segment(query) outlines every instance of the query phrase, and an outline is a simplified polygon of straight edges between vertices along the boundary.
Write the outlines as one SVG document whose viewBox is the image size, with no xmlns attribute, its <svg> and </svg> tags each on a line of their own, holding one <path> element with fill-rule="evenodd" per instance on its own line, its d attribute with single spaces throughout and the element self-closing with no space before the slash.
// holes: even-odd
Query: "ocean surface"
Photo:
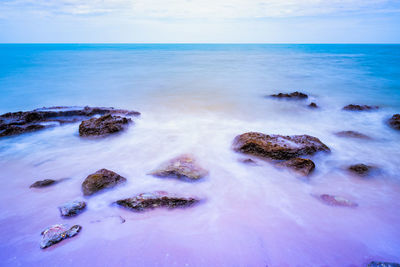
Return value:
<svg viewBox="0 0 400 267">
<path fill-rule="evenodd" d="M 78 122 L 31 133 L 0 139 L 0 266 L 278 266 L 366 266 L 371 260 L 400 262 L 400 132 L 388 127 L 386 120 L 396 113 L 400 113 L 400 45 L 155 45 L 1 44 L 0 49 L 0 113 L 54 106 L 96 106 L 121 108 L 140 111 L 142 115 L 123 133 L 100 139 L 81 139 L 78 133 Z M 317 137 L 331 148 L 331 154 L 321 153 L 310 158 L 316 163 L 315 172 L 307 179 L 300 179 L 289 171 L 275 168 L 271 163 L 256 158 L 258 166 L 244 164 L 239 160 L 249 157 L 234 152 L 231 148 L 234 137 L 249 131 L 283 135 L 308 134 Z M 159 209 L 143 213 L 136 213 L 110 205 L 113 201 L 158 189 L 185 196 L 196 196 L 205 200 L 192 208 L 172 210 Z M 186 152 L 192 154 L 209 173 L 207 177 L 197 182 L 158 178 L 146 174 L 161 163 Z M 129 180 L 126 184 L 89 198 L 82 197 L 81 185 L 86 176 L 102 168 L 113 170 Z M 41 230 L 56 223 L 79 224 L 84 228 L 77 236 L 45 250 L 39 248 Z M 88 202 L 88 210 L 70 220 L 61 218 L 57 207 L 66 201 L 83 199 Z M 360 204 L 355 208 L 327 206 L 312 196 L 323 193 L 342 196 Z M 361 178 L 350 175 L 345 167 L 357 163 L 376 165 L 380 170 L 371 177 Z M 310 99 L 303 101 L 283 101 L 264 97 L 272 93 L 297 91 L 308 93 Z M 368 112 L 346 112 L 341 109 L 348 104 L 380 105 L 380 110 Z M 69 178 L 63 182 L 44 189 L 29 189 L 35 180 Z M 339 137 L 333 133 L 346 130 L 353 130 L 371 136 L 371 141 Z M 306 107 L 312 101 L 321 107 L 315 110 Z"/>
</svg>

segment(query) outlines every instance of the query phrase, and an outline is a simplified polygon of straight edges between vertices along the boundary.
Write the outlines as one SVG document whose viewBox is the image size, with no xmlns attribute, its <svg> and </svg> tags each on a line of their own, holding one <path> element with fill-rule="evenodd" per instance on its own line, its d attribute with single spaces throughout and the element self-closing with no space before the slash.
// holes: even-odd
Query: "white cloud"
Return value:
<svg viewBox="0 0 400 267">
<path fill-rule="evenodd" d="M 30 12 L 47 12 L 48 15 L 53 14 L 85 15 L 108 14 L 114 14 L 142 19 L 164 18 L 173 19 L 230 19 L 253 18 L 284 17 L 310 16 L 317 15 L 334 14 L 346 12 L 381 12 L 400 7 L 399 1 L 391 0 L 83 0 L 2 0 L 0 3 L 0 11 L 13 11 L 26 10 Z"/>
</svg>

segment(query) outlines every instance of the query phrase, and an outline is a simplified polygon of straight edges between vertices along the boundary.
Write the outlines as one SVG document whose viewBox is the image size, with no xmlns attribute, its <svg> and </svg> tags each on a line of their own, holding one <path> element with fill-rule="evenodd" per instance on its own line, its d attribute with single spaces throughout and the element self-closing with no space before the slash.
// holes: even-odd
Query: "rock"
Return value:
<svg viewBox="0 0 400 267">
<path fill-rule="evenodd" d="M 361 139 L 372 139 L 372 138 L 364 134 L 354 131 L 339 131 L 341 132 L 337 132 L 334 134 L 340 137 L 356 138 Z"/>
<path fill-rule="evenodd" d="M 400 114 L 394 114 L 389 120 L 388 122 L 391 127 L 397 130 L 400 130 Z"/>
<path fill-rule="evenodd" d="M 278 163 L 277 166 L 281 167 L 285 167 L 290 169 L 295 172 L 303 176 L 307 176 L 308 175 L 315 169 L 315 165 L 313 161 L 309 159 L 299 158 L 294 158 L 289 160 Z"/>
<path fill-rule="evenodd" d="M 197 180 L 204 177 L 208 175 L 208 171 L 204 169 L 197 164 L 195 159 L 190 155 L 183 155 L 179 156 L 172 159 L 167 162 L 163 163 L 160 167 L 148 174 L 160 177 L 171 177 L 182 178 L 192 180 Z"/>
<path fill-rule="evenodd" d="M 119 184 L 126 182 L 126 178 L 125 178 L 114 172 L 106 169 L 101 169 L 87 177 L 82 184 L 82 190 L 84 195 L 87 196 L 91 195 L 99 191 L 107 188 L 111 188 Z"/>
<path fill-rule="evenodd" d="M 62 204 L 59 208 L 61 215 L 62 216 L 66 217 L 70 217 L 75 216 L 82 212 L 86 207 L 86 202 L 82 201 L 72 201 Z"/>
<path fill-rule="evenodd" d="M 351 104 L 344 107 L 343 106 L 343 110 L 352 111 L 366 111 L 375 110 L 379 108 L 378 106 L 361 105 L 357 105 Z"/>
<path fill-rule="evenodd" d="M 42 239 L 40 243 L 40 248 L 44 249 L 53 245 L 65 239 L 70 238 L 78 234 L 82 228 L 81 226 L 77 225 L 75 225 L 70 228 L 66 225 L 62 224 L 58 224 L 50 227 L 46 229 L 41 233 L 42 237 Z"/>
<path fill-rule="evenodd" d="M 318 108 L 317 104 L 314 102 L 313 102 L 309 104 L 308 107 L 313 108 Z"/>
<path fill-rule="evenodd" d="M 37 181 L 30 186 L 30 188 L 40 188 L 49 186 L 54 184 L 58 181 L 50 179 L 46 179 L 44 180 Z"/>
<path fill-rule="evenodd" d="M 348 170 L 354 174 L 358 175 L 359 176 L 365 176 L 369 175 L 372 170 L 376 168 L 375 167 L 363 164 L 356 164 L 348 167 Z"/>
<path fill-rule="evenodd" d="M 48 124 L 53 122 L 58 124 L 71 123 L 87 119 L 95 115 L 116 114 L 120 114 L 128 116 L 137 116 L 141 114 L 139 112 L 112 108 L 90 107 L 52 107 L 50 108 L 40 108 L 32 111 L 7 113 L 0 115 L 0 137 L 9 136 L 30 132 L 36 131 L 53 126 L 55 125 Z"/>
<path fill-rule="evenodd" d="M 399 263 L 385 262 L 379 262 L 373 261 L 369 263 L 367 267 L 400 267 L 400 264 Z"/>
<path fill-rule="evenodd" d="M 297 91 L 296 92 L 288 93 L 283 93 L 273 94 L 270 96 L 274 98 L 287 99 L 296 99 L 294 100 L 307 99 L 308 97 L 308 95 Z"/>
<path fill-rule="evenodd" d="M 91 136 L 101 136 L 110 134 L 115 133 L 121 131 L 130 123 L 133 121 L 129 118 L 108 114 L 102 116 L 99 118 L 92 118 L 86 121 L 82 121 L 79 127 L 79 135 L 84 137 Z"/>
<path fill-rule="evenodd" d="M 138 212 L 161 207 L 171 209 L 189 207 L 200 201 L 194 198 L 189 198 L 179 197 L 168 193 L 163 191 L 158 191 L 151 193 L 143 193 L 133 197 L 117 201 L 116 204 L 137 212 Z"/>
<path fill-rule="evenodd" d="M 354 207 L 356 207 L 359 205 L 356 203 L 341 197 L 327 194 L 322 194 L 318 196 L 316 196 L 316 197 L 325 204 L 333 206 Z"/>
<path fill-rule="evenodd" d="M 270 135 L 254 132 L 249 132 L 238 136 L 234 139 L 232 147 L 234 151 L 253 155 L 271 159 L 285 160 L 297 157 L 303 155 L 311 155 L 317 152 L 322 151 L 328 152 L 331 150 L 317 138 L 307 135 L 296 135 L 290 136 L 274 135 Z"/>
<path fill-rule="evenodd" d="M 246 159 L 241 158 L 243 159 L 239 159 L 239 162 L 250 165 L 258 165 L 257 162 L 249 158 L 244 158 Z"/>
</svg>

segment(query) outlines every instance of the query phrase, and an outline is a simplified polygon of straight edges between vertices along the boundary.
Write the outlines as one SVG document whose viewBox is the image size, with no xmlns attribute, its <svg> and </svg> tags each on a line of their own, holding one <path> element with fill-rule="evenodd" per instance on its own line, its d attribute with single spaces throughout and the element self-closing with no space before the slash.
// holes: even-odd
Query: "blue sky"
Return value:
<svg viewBox="0 0 400 267">
<path fill-rule="evenodd" d="M 245 0 L 81 0 L 0 0 L 0 42 L 150 42 L 245 43 L 400 43 L 400 0 Z"/>
</svg>

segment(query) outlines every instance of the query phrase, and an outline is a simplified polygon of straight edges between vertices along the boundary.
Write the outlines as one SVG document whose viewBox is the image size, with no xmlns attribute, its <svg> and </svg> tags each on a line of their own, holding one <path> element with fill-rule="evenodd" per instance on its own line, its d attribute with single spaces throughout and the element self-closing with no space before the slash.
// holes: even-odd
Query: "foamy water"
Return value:
<svg viewBox="0 0 400 267">
<path fill-rule="evenodd" d="M 42 106 L 69 105 L 110 106 L 139 110 L 142 114 L 126 132 L 102 139 L 81 139 L 78 134 L 79 123 L 61 126 L 34 133 L 0 139 L 0 260 L 4 266 L 319 266 L 364 266 L 372 260 L 400 262 L 400 169 L 399 148 L 400 134 L 384 123 L 392 114 L 400 112 L 400 46 L 181 46 L 59 46 L 0 46 L 1 55 L 5 58 L 0 70 L 0 112 L 27 110 Z M 330 154 L 321 153 L 311 157 L 317 167 L 308 180 L 300 179 L 287 170 L 276 169 L 271 163 L 257 159 L 258 166 L 242 164 L 239 160 L 248 157 L 231 151 L 233 137 L 250 130 L 270 134 L 307 134 L 318 137 L 332 149 Z M 196 196 L 204 200 L 196 207 L 174 210 L 155 210 L 144 213 L 135 213 L 110 205 L 115 200 L 157 190 L 162 190 L 184 196 Z M 146 174 L 161 163 L 183 153 L 192 153 L 211 174 L 197 183 L 152 177 Z M 83 198 L 81 185 L 86 176 L 102 168 L 113 170 L 129 180 L 126 184 L 88 198 Z M 79 235 L 45 250 L 39 249 L 40 233 L 46 227 L 57 223 L 80 224 L 83 228 Z M 88 210 L 70 220 L 61 218 L 57 207 L 68 200 L 87 200 Z M 313 195 L 324 193 L 340 195 L 358 203 L 358 208 L 332 207 L 319 202 Z M 381 169 L 376 175 L 363 179 L 352 176 L 344 169 L 354 163 L 374 164 Z M 310 95 L 310 100 L 296 102 L 275 100 L 263 97 L 268 94 L 300 90 Z M 382 109 L 372 112 L 347 112 L 340 109 L 350 103 L 379 105 Z M 337 137 L 334 133 L 343 130 L 354 130 L 372 136 L 372 141 Z M 51 187 L 40 189 L 28 189 L 32 183 L 47 178 L 70 178 Z M 313 111 L 305 106 L 313 100 L 322 108 Z"/>
</svg>

